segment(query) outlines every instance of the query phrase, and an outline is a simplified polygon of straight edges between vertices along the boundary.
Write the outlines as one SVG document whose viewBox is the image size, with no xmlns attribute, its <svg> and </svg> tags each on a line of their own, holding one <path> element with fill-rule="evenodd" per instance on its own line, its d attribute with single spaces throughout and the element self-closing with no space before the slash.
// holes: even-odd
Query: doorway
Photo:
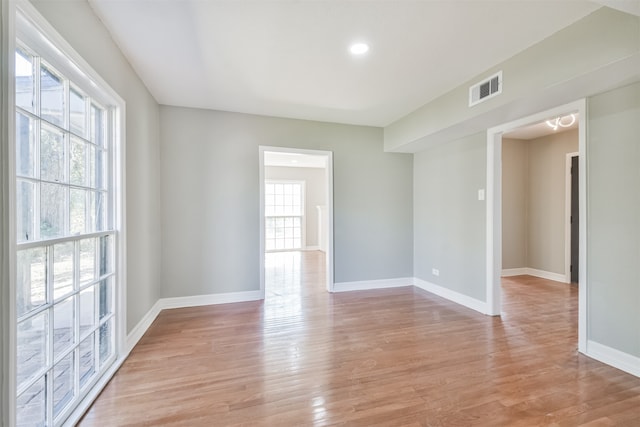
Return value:
<svg viewBox="0 0 640 427">
<path fill-rule="evenodd" d="M 292 281 L 299 279 L 305 268 L 322 269 L 325 280 L 324 288 L 329 292 L 333 292 L 333 179 L 332 152 L 326 151 L 279 147 L 269 147 L 261 146 L 259 150 L 260 204 L 260 287 L 263 300 L 267 294 L 269 283 L 287 288 L 287 294 L 295 294 L 296 287 L 282 280 L 287 277 Z"/>
<path fill-rule="evenodd" d="M 501 291 L 502 263 L 502 253 L 503 249 L 502 232 L 503 219 L 502 214 L 502 175 L 503 135 L 518 128 L 546 121 L 552 118 L 562 117 L 574 112 L 585 119 L 586 105 L 585 99 L 559 107 L 489 129 L 487 133 L 487 240 L 487 276 L 486 281 L 487 313 L 493 315 L 500 315 L 502 310 Z M 585 120 L 580 120 L 578 127 L 578 162 L 579 166 L 578 177 L 579 187 L 578 254 L 578 347 L 579 351 L 585 353 L 586 349 L 587 335 L 586 326 L 587 295 L 586 264 L 586 205 L 585 196 L 586 192 L 585 157 L 586 140 L 585 135 Z"/>
</svg>

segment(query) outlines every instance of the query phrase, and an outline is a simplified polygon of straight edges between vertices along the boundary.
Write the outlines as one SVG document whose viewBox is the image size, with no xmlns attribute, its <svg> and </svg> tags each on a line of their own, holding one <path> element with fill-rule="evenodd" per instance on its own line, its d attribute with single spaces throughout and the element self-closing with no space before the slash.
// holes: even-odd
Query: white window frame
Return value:
<svg viewBox="0 0 640 427">
<path fill-rule="evenodd" d="M 114 334 L 114 360 L 109 367 L 79 399 L 76 405 L 69 408 L 61 414 L 58 424 L 74 425 L 97 396 L 125 359 L 128 351 L 126 344 L 126 223 L 124 214 L 126 197 L 125 160 L 125 102 L 57 32 L 28 1 L 8 2 L 8 69 L 8 117 L 9 130 L 8 169 L 8 188 L 10 204 L 9 215 L 9 263 L 10 267 L 9 306 L 9 348 L 8 375 L 7 403 L 9 426 L 16 424 L 17 329 L 16 306 L 16 273 L 17 235 L 16 208 L 15 119 L 16 115 L 15 100 L 15 53 L 18 38 L 31 49 L 38 51 L 56 70 L 61 72 L 79 89 L 103 106 L 107 106 L 110 124 L 107 137 L 111 139 L 108 182 L 108 190 L 112 197 L 112 218 L 114 241 L 114 309 L 115 313 Z M 59 241 L 74 240 L 75 236 L 47 241 L 46 245 Z"/>
<path fill-rule="evenodd" d="M 301 220 L 301 247 L 298 249 L 278 249 L 266 250 L 264 251 L 269 253 L 274 252 L 299 251 L 305 250 L 306 246 L 306 181 L 304 180 L 269 179 L 265 179 L 265 189 L 267 184 L 299 184 L 301 187 L 301 206 L 302 212 L 300 216 Z M 265 211 L 265 222 L 267 217 L 278 217 L 278 215 L 267 215 Z M 266 210 L 266 198 L 263 202 Z M 293 215 L 282 215 L 282 217 L 289 217 Z M 266 221 L 265 223 L 265 234 L 266 232 Z M 266 241 L 266 233 L 265 235 L 265 243 Z"/>
</svg>

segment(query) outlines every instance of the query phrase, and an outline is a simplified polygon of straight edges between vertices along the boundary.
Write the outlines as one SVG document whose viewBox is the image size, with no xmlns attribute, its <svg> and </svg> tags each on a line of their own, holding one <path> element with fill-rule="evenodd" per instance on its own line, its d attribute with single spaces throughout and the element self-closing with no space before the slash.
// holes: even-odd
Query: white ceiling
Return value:
<svg viewBox="0 0 640 427">
<path fill-rule="evenodd" d="M 163 104 L 343 123 L 385 126 L 477 75 L 596 10 L 600 5 L 585 0 L 513 0 L 509 1 L 467 0 L 396 1 L 388 0 L 321 0 L 315 1 L 275 0 L 88 0 L 158 102 Z M 348 52 L 349 44 L 356 41 L 366 41 L 371 49 L 364 57 L 353 57 Z"/>
<path fill-rule="evenodd" d="M 563 125 L 567 125 L 570 123 L 572 124 L 566 127 L 560 126 L 555 130 L 544 121 L 519 128 L 505 133 L 503 137 L 508 138 L 526 140 L 530 140 L 546 136 L 551 134 L 558 133 L 578 128 L 579 124 L 579 114 L 574 113 L 575 121 L 572 122 L 569 115 L 563 116 L 558 118 Z M 549 119 L 553 124 L 556 118 L 554 117 Z"/>
<path fill-rule="evenodd" d="M 327 165 L 327 157 L 322 155 L 310 155 L 298 153 L 280 152 L 270 152 L 264 151 L 264 162 L 265 166 L 303 167 L 312 168 L 325 168 Z"/>
</svg>

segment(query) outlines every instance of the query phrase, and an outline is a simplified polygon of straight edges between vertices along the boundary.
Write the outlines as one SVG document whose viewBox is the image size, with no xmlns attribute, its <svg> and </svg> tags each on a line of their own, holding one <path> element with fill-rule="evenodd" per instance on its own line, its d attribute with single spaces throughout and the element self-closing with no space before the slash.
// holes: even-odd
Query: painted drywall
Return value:
<svg viewBox="0 0 640 427">
<path fill-rule="evenodd" d="M 502 269 L 509 269 L 523 268 L 528 267 L 527 256 L 527 243 L 528 217 L 527 208 L 528 166 L 527 141 L 523 140 L 503 138 L 502 143 Z"/>
<path fill-rule="evenodd" d="M 528 199 L 527 203 L 528 219 L 527 242 L 527 267 L 558 274 L 565 274 L 565 199 L 566 153 L 578 152 L 578 130 L 571 130 L 531 140 L 527 143 L 528 153 Z"/>
<path fill-rule="evenodd" d="M 529 115 L 619 86 L 625 82 L 635 81 L 640 75 L 640 17 L 603 7 L 550 37 L 490 69 L 384 128 L 384 143 L 386 151 L 416 152 L 434 144 L 454 140 Z M 504 86 L 502 94 L 473 107 L 468 107 L 468 87 L 499 71 L 503 71 Z"/>
<path fill-rule="evenodd" d="M 640 82 L 593 97 L 588 100 L 587 163 L 587 231 L 588 329 L 588 339 L 640 358 L 640 191 Z"/>
<path fill-rule="evenodd" d="M 486 133 L 479 133 L 472 136 L 430 148 L 414 155 L 414 269 L 415 277 L 482 301 L 486 301 L 486 272 L 486 202 L 478 200 L 478 189 L 486 189 Z M 439 270 L 439 277 L 432 274 L 433 267 Z"/>
<path fill-rule="evenodd" d="M 315 247 L 319 246 L 318 231 L 318 216 L 317 205 L 327 205 L 327 179 L 325 169 L 321 168 L 285 167 L 265 166 L 265 179 L 280 180 L 293 180 L 305 182 L 305 191 L 304 198 L 305 206 L 306 242 L 306 247 Z"/>
<path fill-rule="evenodd" d="M 126 185 L 127 271 L 127 331 L 131 331 L 159 298 L 161 229 L 160 224 L 161 211 L 159 185 L 160 181 L 159 118 L 159 107 L 110 36 L 108 32 L 86 1 L 49 1 L 33 0 L 33 4 L 44 17 L 126 102 Z"/>
<path fill-rule="evenodd" d="M 275 118 L 224 112 L 162 106 L 160 111 L 162 158 L 162 297 L 173 297 L 259 290 L 259 145 L 333 151 L 334 169 L 334 242 L 335 282 L 345 282 L 406 277 L 412 277 L 412 155 L 383 153 L 382 130 L 377 128 Z"/>
<path fill-rule="evenodd" d="M 502 148 L 502 182 L 503 188 L 502 203 L 503 242 L 503 269 L 529 268 L 565 275 L 565 183 L 566 153 L 578 152 L 578 130 L 570 130 L 530 140 L 521 140 L 504 138 Z"/>
</svg>

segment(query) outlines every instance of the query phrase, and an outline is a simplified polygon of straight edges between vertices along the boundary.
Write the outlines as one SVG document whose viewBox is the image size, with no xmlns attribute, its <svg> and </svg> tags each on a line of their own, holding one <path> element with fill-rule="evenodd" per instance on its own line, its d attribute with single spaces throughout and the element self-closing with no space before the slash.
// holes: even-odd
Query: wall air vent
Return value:
<svg viewBox="0 0 640 427">
<path fill-rule="evenodd" d="M 502 88 L 503 84 L 502 77 L 502 71 L 501 71 L 484 80 L 474 85 L 469 88 L 469 107 L 473 106 L 479 103 L 498 95 L 502 93 Z"/>
</svg>

